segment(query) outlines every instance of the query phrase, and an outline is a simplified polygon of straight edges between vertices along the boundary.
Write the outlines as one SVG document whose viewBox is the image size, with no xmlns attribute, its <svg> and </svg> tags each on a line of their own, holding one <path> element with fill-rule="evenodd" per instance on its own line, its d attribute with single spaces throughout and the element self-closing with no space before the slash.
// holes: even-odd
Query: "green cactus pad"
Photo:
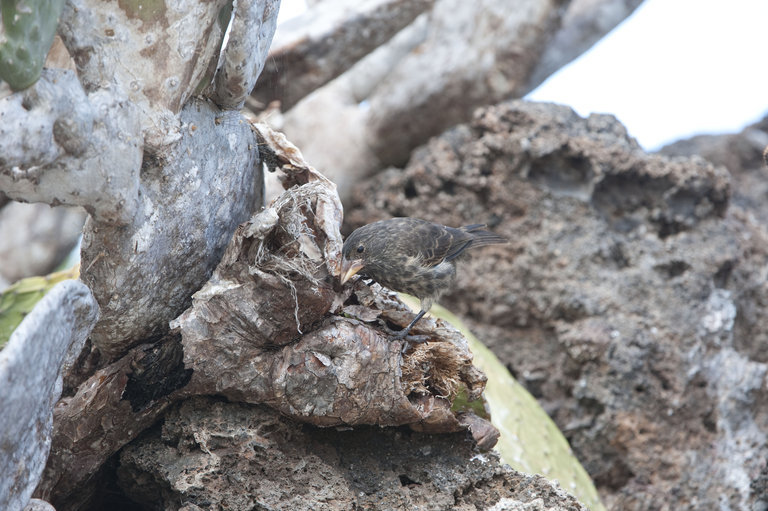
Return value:
<svg viewBox="0 0 768 511">
<path fill-rule="evenodd" d="M 72 268 L 44 276 L 38 276 L 22 279 L 4 290 L 0 295 L 0 350 L 4 347 L 12 333 L 25 317 L 34 307 L 39 300 L 55 285 L 63 280 L 79 278 L 79 264 Z"/>
<path fill-rule="evenodd" d="M 8 83 L 13 90 L 21 90 L 33 84 L 39 77 L 46 57 L 55 35 L 64 0 L 0 0 L 0 78 Z"/>
</svg>

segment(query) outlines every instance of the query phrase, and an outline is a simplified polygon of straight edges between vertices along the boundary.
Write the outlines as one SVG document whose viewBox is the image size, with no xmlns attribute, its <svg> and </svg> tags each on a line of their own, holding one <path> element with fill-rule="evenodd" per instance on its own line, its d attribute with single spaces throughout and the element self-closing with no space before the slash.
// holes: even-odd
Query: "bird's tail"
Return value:
<svg viewBox="0 0 768 511">
<path fill-rule="evenodd" d="M 508 243 L 507 239 L 497 234 L 487 230 L 487 224 L 472 224 L 460 228 L 460 230 L 464 231 L 472 235 L 472 240 L 470 246 L 467 248 L 474 248 L 494 244 Z"/>
</svg>

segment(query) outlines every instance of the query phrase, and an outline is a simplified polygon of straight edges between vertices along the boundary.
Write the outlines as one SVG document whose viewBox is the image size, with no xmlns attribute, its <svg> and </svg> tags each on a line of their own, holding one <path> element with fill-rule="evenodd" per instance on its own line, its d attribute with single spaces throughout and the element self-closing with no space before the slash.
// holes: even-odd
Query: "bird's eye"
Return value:
<svg viewBox="0 0 768 511">
<path fill-rule="evenodd" d="M 357 253 L 361 253 L 364 252 L 364 247 L 363 245 L 361 245 L 356 248 Z"/>
</svg>

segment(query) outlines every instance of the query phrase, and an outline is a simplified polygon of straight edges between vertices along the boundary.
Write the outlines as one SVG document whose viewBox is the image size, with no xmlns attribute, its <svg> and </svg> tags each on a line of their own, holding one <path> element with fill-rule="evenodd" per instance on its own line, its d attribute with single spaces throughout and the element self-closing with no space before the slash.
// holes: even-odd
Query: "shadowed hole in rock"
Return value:
<svg viewBox="0 0 768 511">
<path fill-rule="evenodd" d="M 713 277 L 715 287 L 720 288 L 725 288 L 727 285 L 733 270 L 735 266 L 735 262 L 732 260 L 728 260 L 721 264 L 716 272 Z"/>
<path fill-rule="evenodd" d="M 668 178 L 653 178 L 632 173 L 621 173 L 623 174 L 605 176 L 600 182 L 596 184 L 592 196 L 592 204 L 609 222 L 614 229 L 623 232 L 627 232 L 637 226 L 641 221 L 636 218 L 632 218 L 630 214 L 641 208 L 648 210 L 665 208 L 663 197 L 665 192 L 670 189 L 673 185 Z M 661 238 L 673 233 L 673 226 L 660 225 L 657 229 Z M 660 219 L 659 224 L 663 223 Z"/>
<path fill-rule="evenodd" d="M 617 242 L 612 245 L 609 249 L 609 259 L 614 262 L 617 268 L 626 268 L 632 265 L 629 257 L 627 254 L 623 243 Z"/>
<path fill-rule="evenodd" d="M 415 198 L 418 194 L 414 181 L 410 179 L 406 181 L 403 189 L 405 197 L 409 199 Z"/>
<path fill-rule="evenodd" d="M 696 208 L 705 196 L 705 192 L 701 191 L 685 189 L 682 189 L 677 191 L 668 198 L 667 201 L 668 206 L 673 215 L 687 217 L 693 219 L 697 217 Z"/>
<path fill-rule="evenodd" d="M 409 486 L 416 485 L 420 486 L 422 484 L 410 478 L 408 475 L 404 474 L 400 474 L 398 477 L 402 486 Z"/>
<path fill-rule="evenodd" d="M 94 487 L 94 493 L 88 496 L 87 500 L 78 507 L 82 511 L 98 511 L 106 509 L 113 511 L 142 511 L 152 509 L 149 505 L 144 505 L 130 498 L 119 484 L 117 473 L 119 469 L 119 454 L 115 454 L 105 462 L 101 469 L 94 477 L 99 482 Z M 147 481 L 147 492 L 156 491 L 156 483 Z M 147 430 L 146 434 L 150 434 L 154 427 Z"/>
<path fill-rule="evenodd" d="M 571 156 L 563 157 L 559 155 L 534 160 L 528 173 L 528 177 L 530 181 L 550 190 L 555 195 L 562 196 L 575 197 L 585 201 L 589 200 L 593 184 L 594 174 L 590 160 L 582 156 Z"/>
<path fill-rule="evenodd" d="M 598 488 L 604 487 L 615 491 L 626 485 L 635 475 L 626 463 L 619 459 L 616 459 L 609 470 L 601 474 L 597 474 L 593 476 L 593 480 Z"/>
<path fill-rule="evenodd" d="M 579 407 L 585 411 L 585 413 L 596 417 L 604 413 L 605 409 L 605 405 L 597 399 L 589 397 L 583 397 L 578 399 Z"/>
<path fill-rule="evenodd" d="M 681 222 L 671 220 L 664 218 L 653 223 L 657 226 L 657 234 L 660 239 L 664 239 L 670 236 L 677 234 L 686 230 L 690 227 Z"/>
<path fill-rule="evenodd" d="M 669 262 L 656 265 L 653 267 L 655 271 L 659 272 L 667 278 L 674 278 L 679 276 L 683 274 L 691 268 L 689 264 L 683 261 L 679 260 L 674 260 Z"/>
</svg>

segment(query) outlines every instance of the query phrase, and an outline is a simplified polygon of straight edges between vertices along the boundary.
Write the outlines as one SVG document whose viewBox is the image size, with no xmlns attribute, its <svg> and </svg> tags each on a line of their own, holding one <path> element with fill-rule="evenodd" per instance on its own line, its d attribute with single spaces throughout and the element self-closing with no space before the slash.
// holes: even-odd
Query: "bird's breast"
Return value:
<svg viewBox="0 0 768 511">
<path fill-rule="evenodd" d="M 398 264 L 387 268 L 375 268 L 367 274 L 383 286 L 393 290 L 410 294 L 419 298 L 436 297 L 449 288 L 455 279 L 456 272 L 455 265 L 451 262 L 444 262 L 432 267 L 425 267 L 417 258 L 405 257 L 399 260 Z"/>
</svg>

